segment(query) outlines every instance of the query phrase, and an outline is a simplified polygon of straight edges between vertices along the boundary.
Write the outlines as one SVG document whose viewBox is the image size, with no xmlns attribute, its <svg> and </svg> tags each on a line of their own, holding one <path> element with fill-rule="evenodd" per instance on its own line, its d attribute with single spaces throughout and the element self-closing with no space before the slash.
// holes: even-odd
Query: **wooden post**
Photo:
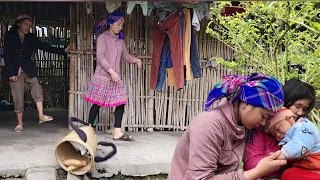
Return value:
<svg viewBox="0 0 320 180">
<path fill-rule="evenodd" d="M 36 18 L 37 17 L 33 16 L 33 23 L 32 34 L 33 32 L 36 36 L 37 35 L 36 24 Z"/>
<path fill-rule="evenodd" d="M 69 117 L 74 116 L 75 112 L 75 91 L 75 69 L 76 59 L 76 55 L 72 55 L 70 59 L 69 74 L 69 84 L 70 88 L 69 99 Z M 74 22 L 75 18 L 74 14 L 75 12 L 75 8 L 71 3 L 70 8 L 70 41 L 72 44 L 75 43 L 76 39 L 74 34 L 73 34 L 75 31 Z"/>
<path fill-rule="evenodd" d="M 80 96 L 78 93 L 80 88 L 79 87 L 79 82 L 81 82 L 79 75 L 80 73 L 80 69 L 81 57 L 84 57 L 81 55 L 77 54 L 77 58 L 75 66 L 75 91 L 76 89 L 75 96 L 75 115 L 77 118 L 81 118 L 79 116 L 79 110 L 81 101 L 80 100 Z M 82 50 L 81 45 L 82 36 L 81 32 L 82 32 L 80 28 L 82 27 L 82 24 L 80 24 L 81 15 L 81 2 L 77 2 L 76 5 L 76 28 L 75 28 L 77 33 L 76 36 L 76 44 L 77 50 Z"/>
<path fill-rule="evenodd" d="M 68 56 L 66 55 L 64 56 L 63 71 L 63 75 L 64 85 L 63 89 L 64 93 L 64 108 L 67 108 L 68 106 L 67 98 L 68 96 L 67 82 L 68 84 L 67 77 L 67 72 Z M 64 31 L 63 33 L 64 37 L 66 43 L 67 41 L 67 27 L 66 16 L 64 16 Z"/>
<path fill-rule="evenodd" d="M 154 101 L 156 101 L 152 98 L 154 95 L 154 90 L 152 90 L 149 86 L 148 88 L 148 96 L 147 100 L 148 104 L 147 109 L 147 118 L 148 126 L 147 131 L 149 132 L 153 132 L 154 128 L 150 128 L 152 127 L 149 127 L 154 125 Z M 145 38 L 146 43 L 149 36 L 151 40 L 152 38 L 152 31 L 149 31 L 149 29 L 152 29 L 153 21 L 152 23 L 152 18 L 148 18 L 148 20 L 146 20 L 146 27 Z M 151 52 L 147 52 L 147 54 L 151 54 Z M 152 41 L 151 41 L 152 43 L 154 42 Z M 148 51 L 148 48 L 147 49 Z"/>
</svg>

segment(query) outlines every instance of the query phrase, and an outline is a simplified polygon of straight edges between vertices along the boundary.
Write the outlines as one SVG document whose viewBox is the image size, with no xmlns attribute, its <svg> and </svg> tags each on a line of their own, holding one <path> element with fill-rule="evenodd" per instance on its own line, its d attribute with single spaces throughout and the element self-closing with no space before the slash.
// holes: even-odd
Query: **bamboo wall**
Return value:
<svg viewBox="0 0 320 180">
<path fill-rule="evenodd" d="M 63 23 L 64 18 L 66 15 L 68 16 L 70 2 L 67 3 L 63 2 L 41 2 L 19 1 L 21 2 L 15 1 L 17 2 L 7 1 L 8 2 L 1 1 L 0 6 L 0 12 L 1 16 L 5 17 L 9 22 L 11 24 L 14 22 L 17 17 L 19 13 L 25 13 L 31 16 L 32 17 L 36 17 L 36 24 L 41 25 L 60 26 L 62 22 Z M 68 19 L 66 20 L 69 20 L 69 16 Z"/>
<path fill-rule="evenodd" d="M 165 85 L 164 92 L 155 92 L 149 88 L 150 79 L 152 47 L 152 40 L 151 36 L 153 27 L 152 18 L 143 16 L 140 7 L 136 7 L 131 15 L 126 15 L 124 32 L 126 39 L 126 45 L 131 54 L 137 56 L 143 60 L 143 69 L 138 69 L 136 65 L 122 63 L 122 75 L 127 93 L 127 103 L 123 120 L 123 127 L 130 131 L 177 130 L 184 130 L 196 115 L 202 111 L 207 95 L 214 85 L 219 81 L 221 76 L 228 74 L 227 69 L 221 66 L 215 68 L 204 68 L 206 60 L 218 54 L 227 59 L 232 59 L 230 49 L 205 33 L 206 21 L 201 21 L 201 31 L 197 34 L 198 41 L 199 53 L 202 67 L 203 77 L 189 81 L 183 90 L 177 91 L 175 87 L 169 87 Z M 72 6 L 70 10 L 71 26 L 71 40 L 74 44 L 74 51 L 71 52 L 70 59 L 70 80 L 69 103 L 69 116 L 74 116 L 87 121 L 89 111 L 91 104 L 83 100 L 83 98 L 94 72 L 94 41 L 93 30 L 94 22 L 99 22 L 106 14 L 104 4 L 94 4 L 92 14 L 86 15 L 85 3 L 77 3 L 76 7 Z M 107 109 L 101 108 L 99 115 L 97 129 L 105 131 L 113 127 L 113 116 L 114 108 Z"/>
<path fill-rule="evenodd" d="M 68 88 L 68 64 L 67 57 L 64 56 L 46 52 L 39 49 L 35 57 L 36 66 L 38 71 L 38 78 L 43 89 L 43 94 L 45 99 L 44 102 L 44 108 L 66 108 L 68 102 L 66 101 L 68 94 L 66 93 Z M 26 90 L 27 99 L 32 101 L 33 100 L 29 93 L 30 89 L 29 90 L 29 86 Z M 59 46 L 59 48 L 64 48 L 64 46 Z"/>
</svg>

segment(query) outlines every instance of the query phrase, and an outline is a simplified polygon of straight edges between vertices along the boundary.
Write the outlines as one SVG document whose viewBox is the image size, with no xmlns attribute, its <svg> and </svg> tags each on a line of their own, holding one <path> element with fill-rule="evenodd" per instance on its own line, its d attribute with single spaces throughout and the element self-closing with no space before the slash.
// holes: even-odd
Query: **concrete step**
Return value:
<svg viewBox="0 0 320 180">
<path fill-rule="evenodd" d="M 53 167 L 41 167 L 37 168 L 31 168 L 27 170 L 25 177 L 26 180 L 59 180 L 58 177 L 58 175 L 56 169 Z"/>
</svg>

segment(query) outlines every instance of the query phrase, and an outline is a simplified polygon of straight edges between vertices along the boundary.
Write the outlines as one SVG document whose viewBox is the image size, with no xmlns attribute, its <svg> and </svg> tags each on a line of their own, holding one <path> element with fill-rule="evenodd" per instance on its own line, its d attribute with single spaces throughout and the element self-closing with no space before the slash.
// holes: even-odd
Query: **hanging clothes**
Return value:
<svg viewBox="0 0 320 180">
<path fill-rule="evenodd" d="M 169 38 L 170 37 L 166 36 L 165 41 L 163 45 L 163 46 L 160 59 L 160 65 L 159 69 L 157 82 L 156 89 L 158 91 L 162 91 L 163 86 L 167 76 L 167 68 L 172 68 L 172 63 L 170 49 L 169 50 L 170 43 Z M 173 80 L 175 84 L 174 78 L 174 76 L 173 74 Z M 168 76 L 168 80 L 169 82 L 169 78 Z"/>
<path fill-rule="evenodd" d="M 175 8 L 172 4 L 172 2 L 160 1 L 161 2 L 155 1 L 151 1 L 153 2 L 148 2 L 148 16 L 150 16 L 152 11 L 153 11 L 154 8 L 156 8 L 160 9 L 164 12 L 170 12 L 174 10 L 176 10 L 176 6 Z M 161 19 L 159 20 L 161 21 L 165 18 Z"/>
<path fill-rule="evenodd" d="M 144 17 L 145 16 L 149 15 L 148 14 L 148 2 L 146 1 L 128 1 L 127 4 L 127 14 L 131 14 L 135 6 L 136 5 L 140 5 L 142 9 Z"/>
<path fill-rule="evenodd" d="M 182 55 L 182 51 L 181 20 L 181 12 L 176 12 L 173 14 L 168 16 L 163 22 L 159 24 L 155 24 L 153 34 L 153 40 L 154 44 L 152 62 L 151 66 L 150 87 L 151 89 L 155 90 L 158 77 L 158 73 L 159 71 L 161 54 L 165 40 L 167 34 L 169 38 L 170 42 L 170 50 L 172 59 L 173 71 L 174 76 L 177 88 L 179 89 L 183 88 L 184 84 L 183 63 Z"/>
<path fill-rule="evenodd" d="M 172 66 L 173 68 L 172 64 L 172 60 L 171 56 L 172 55 L 168 56 L 167 65 L 168 63 L 168 83 L 167 81 L 168 86 L 176 86 L 176 82 L 174 78 L 174 74 L 173 71 L 174 73 Z M 185 20 L 183 15 L 179 16 L 181 17 L 180 21 L 181 25 L 181 35 L 182 39 L 184 37 L 185 29 Z M 181 40 L 182 44 L 181 45 L 183 49 L 184 49 L 184 40 Z M 184 59 L 184 50 L 182 52 L 182 59 Z M 184 64 L 185 66 L 185 63 Z"/>
<path fill-rule="evenodd" d="M 193 77 L 194 78 L 198 78 L 202 77 L 202 72 L 201 68 L 199 55 L 198 51 L 197 42 L 195 26 L 191 26 L 191 39 L 190 56 L 190 60 Z M 193 19 L 193 16 L 197 15 L 193 12 L 196 12 L 191 10 L 190 12 L 191 14 L 191 19 Z"/>
<path fill-rule="evenodd" d="M 170 44 L 168 36 L 166 36 L 166 38 L 165 42 L 163 46 L 161 58 L 161 62 L 158 77 L 157 87 L 157 90 L 160 91 L 162 90 L 164 82 L 165 82 L 166 74 L 163 77 L 163 72 L 167 72 L 168 75 L 167 85 L 170 86 L 176 86 L 176 83 L 174 75 L 172 60 L 171 54 L 169 48 L 169 44 Z M 181 36 L 184 37 L 185 25 L 185 23 L 184 16 L 181 16 Z M 165 71 L 163 70 L 164 66 L 166 61 L 166 63 L 167 71 Z M 182 47 L 184 47 L 184 41 L 180 41 L 182 42 Z M 183 56 L 181 57 L 184 57 L 183 53 L 182 54 Z"/>
<path fill-rule="evenodd" d="M 173 68 L 169 68 L 167 69 L 168 75 L 168 81 L 167 82 L 168 86 L 176 86 L 176 81 L 174 77 L 175 73 L 174 75 L 174 69 Z"/>
<path fill-rule="evenodd" d="M 184 61 L 186 69 L 186 80 L 188 80 L 188 81 L 192 79 L 191 67 L 190 62 L 190 57 L 191 39 L 191 20 L 190 9 L 183 8 L 185 9 L 181 10 L 183 11 L 185 20 L 185 25 L 184 42 Z"/>
<path fill-rule="evenodd" d="M 199 1 L 201 2 L 187 3 L 182 3 L 182 6 L 186 8 L 191 8 L 198 12 L 199 21 L 200 20 L 202 20 L 204 18 L 208 18 L 206 19 L 210 18 L 210 3 L 212 2 L 204 1 Z"/>
<path fill-rule="evenodd" d="M 196 9 L 192 9 L 193 12 L 191 13 L 193 14 L 192 19 L 192 26 L 194 26 L 196 31 L 200 31 L 200 22 L 197 14 L 195 10 Z"/>
<path fill-rule="evenodd" d="M 164 84 L 164 83 L 167 78 L 167 85 L 170 86 L 176 86 L 176 82 L 175 80 L 172 62 L 172 59 L 169 47 L 169 39 L 167 36 L 162 50 L 160 62 L 160 66 L 159 70 L 157 83 L 156 88 L 157 91 L 162 91 Z M 168 79 L 167 77 L 168 75 Z"/>
<path fill-rule="evenodd" d="M 172 63 L 172 59 L 170 51 L 168 52 L 167 63 L 167 68 L 172 68 L 173 67 Z M 169 40 L 168 39 L 168 41 L 169 41 Z M 169 48 L 169 47 L 168 46 L 168 48 Z"/>
<path fill-rule="evenodd" d="M 210 3 L 206 2 L 199 2 L 196 4 L 196 8 L 195 8 L 198 13 L 199 20 L 201 20 L 205 18 L 209 19 L 210 17 Z"/>
<path fill-rule="evenodd" d="M 107 0 L 109 1 L 105 1 L 106 8 L 109 14 L 110 13 L 111 13 L 118 9 L 120 6 L 121 8 L 121 1 L 117 0 Z"/>
<path fill-rule="evenodd" d="M 183 12 L 181 11 L 183 14 L 182 13 L 180 21 L 181 23 L 181 30 L 182 44 L 183 52 L 182 50 L 182 55 L 183 61 L 185 57 L 184 53 L 185 45 L 184 37 L 185 35 L 185 16 Z M 185 61 L 184 60 L 184 65 L 185 65 Z"/>
</svg>

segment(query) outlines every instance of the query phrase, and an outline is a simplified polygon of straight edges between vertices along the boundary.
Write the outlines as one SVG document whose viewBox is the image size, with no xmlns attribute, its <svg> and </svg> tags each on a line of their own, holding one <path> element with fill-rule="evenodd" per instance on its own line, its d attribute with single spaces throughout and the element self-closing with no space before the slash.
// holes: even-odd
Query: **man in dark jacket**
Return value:
<svg viewBox="0 0 320 180">
<path fill-rule="evenodd" d="M 53 53 L 60 54 L 66 54 L 69 50 L 70 46 L 64 49 L 56 48 L 46 44 L 38 40 L 36 36 L 30 32 L 32 25 L 32 20 L 30 16 L 23 14 L 18 17 L 16 21 L 10 30 L 5 34 L 4 43 L 4 50 L 5 68 L 7 72 L 10 82 L 11 92 L 13 97 L 14 107 L 16 114 L 17 114 L 18 124 L 14 130 L 17 132 L 23 132 L 23 124 L 22 120 L 24 107 L 24 86 L 26 82 L 31 88 L 31 94 L 33 98 L 36 103 L 39 115 L 39 124 L 44 122 L 53 120 L 52 116 L 43 115 L 43 95 L 42 88 L 37 78 L 37 71 L 35 63 L 32 60 L 32 55 L 35 50 L 39 49 Z"/>
</svg>

